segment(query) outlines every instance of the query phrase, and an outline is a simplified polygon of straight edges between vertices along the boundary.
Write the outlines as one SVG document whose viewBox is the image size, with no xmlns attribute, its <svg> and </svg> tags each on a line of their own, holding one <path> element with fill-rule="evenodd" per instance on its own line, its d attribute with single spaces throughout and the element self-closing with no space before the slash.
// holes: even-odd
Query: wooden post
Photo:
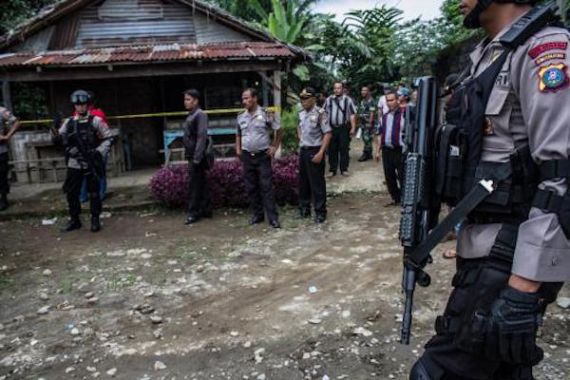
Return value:
<svg viewBox="0 0 570 380">
<path fill-rule="evenodd" d="M 281 97 L 282 91 L 282 72 L 280 71 L 274 71 L 273 76 L 273 105 L 276 107 L 281 108 L 282 104 L 282 95 Z"/>
<path fill-rule="evenodd" d="M 11 99 L 10 86 L 10 82 L 6 80 L 2 81 L 2 97 L 4 106 L 13 112 L 13 105 Z"/>
<path fill-rule="evenodd" d="M 259 73 L 262 85 L 262 99 L 264 107 L 268 107 L 270 106 L 269 99 L 269 93 L 270 89 L 269 88 L 268 77 L 267 73 L 261 72 Z"/>
<path fill-rule="evenodd" d="M 273 106 L 277 107 L 280 110 L 277 114 L 281 115 L 282 107 L 282 98 L 281 94 L 282 82 L 282 71 L 274 71 L 273 74 L 272 86 L 273 88 Z M 282 156 L 282 146 L 280 146 L 276 153 L 276 157 L 279 158 Z"/>
</svg>

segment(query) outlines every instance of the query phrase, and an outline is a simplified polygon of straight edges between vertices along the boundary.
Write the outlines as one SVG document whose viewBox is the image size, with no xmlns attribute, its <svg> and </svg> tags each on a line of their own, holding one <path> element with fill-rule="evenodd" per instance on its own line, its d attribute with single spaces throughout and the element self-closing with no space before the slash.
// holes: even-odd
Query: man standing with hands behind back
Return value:
<svg viewBox="0 0 570 380">
<path fill-rule="evenodd" d="M 236 153 L 243 163 L 244 173 L 244 181 L 250 204 L 250 208 L 253 214 L 250 220 L 251 225 L 262 223 L 265 219 L 264 211 L 267 216 L 270 225 L 274 228 L 280 228 L 277 209 L 274 197 L 272 175 L 272 159 L 281 143 L 283 134 L 277 114 L 269 112 L 258 105 L 258 98 L 256 89 L 248 88 L 242 94 L 242 102 L 246 111 L 237 116 Z M 273 132 L 273 139 L 270 137 Z"/>
<path fill-rule="evenodd" d="M 183 125 L 184 135 L 185 156 L 188 161 L 189 175 L 189 193 L 188 216 L 185 224 L 190 225 L 196 223 L 202 218 L 212 216 L 210 195 L 207 180 L 207 176 L 208 164 L 206 154 L 209 139 L 208 134 L 208 116 L 199 106 L 200 93 L 195 89 L 191 89 L 184 92 L 184 105 L 189 113 L 186 120 Z"/>
<path fill-rule="evenodd" d="M 308 87 L 301 92 L 300 96 L 303 109 L 299 115 L 299 122 L 298 133 L 300 141 L 300 156 L 299 160 L 300 174 L 300 189 L 299 193 L 300 213 L 300 218 L 307 218 L 311 216 L 311 200 L 312 200 L 315 212 L 315 222 L 319 224 L 324 222 L 327 216 L 326 201 L 326 182 L 324 177 L 325 171 L 325 153 L 331 140 L 332 130 L 328 122 L 328 117 L 323 109 L 316 106 L 316 96 L 315 92 L 312 88 Z"/>
<path fill-rule="evenodd" d="M 379 127 L 377 131 L 378 141 L 375 158 L 378 162 L 382 157 L 385 178 L 392 201 L 385 206 L 395 206 L 400 204 L 403 173 L 403 158 L 402 154 L 403 140 L 403 134 L 405 121 L 402 115 L 402 110 L 399 105 L 397 95 L 394 91 L 386 95 L 386 99 L 389 110 L 390 111 L 382 116 Z"/>
<path fill-rule="evenodd" d="M 332 128 L 332 137 L 329 150 L 329 169 L 332 176 L 336 176 L 339 166 L 342 175 L 348 175 L 349 159 L 350 141 L 356 132 L 356 108 L 351 98 L 344 94 L 344 84 L 340 81 L 334 82 L 334 94 L 327 99 L 324 107 L 329 117 L 330 124 Z"/>
</svg>

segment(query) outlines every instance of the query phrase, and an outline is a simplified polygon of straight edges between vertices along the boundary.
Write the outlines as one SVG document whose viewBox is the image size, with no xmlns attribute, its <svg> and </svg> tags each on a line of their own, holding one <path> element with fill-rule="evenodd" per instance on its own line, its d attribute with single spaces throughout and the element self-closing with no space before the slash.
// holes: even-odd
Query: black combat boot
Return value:
<svg viewBox="0 0 570 380">
<path fill-rule="evenodd" d="M 0 211 L 5 211 L 8 207 L 9 206 L 7 198 L 7 193 L 6 195 L 5 193 L 0 195 Z"/>
<path fill-rule="evenodd" d="M 358 162 L 364 162 L 370 159 L 368 154 L 367 153 L 363 153 L 359 159 L 358 158 Z"/>
<path fill-rule="evenodd" d="M 64 233 L 65 233 L 80 229 L 82 226 L 81 221 L 77 218 L 71 218 L 67 223 L 65 227 L 60 231 Z"/>
<path fill-rule="evenodd" d="M 91 221 L 91 232 L 93 232 L 95 233 L 100 231 L 101 229 L 100 219 L 99 216 L 92 216 Z"/>
<path fill-rule="evenodd" d="M 317 214 L 315 218 L 315 223 L 317 224 L 321 224 L 325 223 L 327 217 L 326 214 Z"/>
</svg>

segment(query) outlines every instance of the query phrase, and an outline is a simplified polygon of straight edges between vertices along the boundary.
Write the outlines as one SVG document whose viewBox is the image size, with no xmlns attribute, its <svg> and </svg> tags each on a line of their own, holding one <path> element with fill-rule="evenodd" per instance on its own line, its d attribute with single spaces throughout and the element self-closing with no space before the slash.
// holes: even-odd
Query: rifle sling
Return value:
<svg viewBox="0 0 570 380">
<path fill-rule="evenodd" d="M 454 228 L 457 224 L 461 222 L 481 203 L 493 192 L 481 180 L 471 191 L 428 235 L 414 251 L 407 255 L 405 263 L 415 268 L 423 268 L 426 264 L 432 250 L 438 245 L 448 232 Z"/>
</svg>

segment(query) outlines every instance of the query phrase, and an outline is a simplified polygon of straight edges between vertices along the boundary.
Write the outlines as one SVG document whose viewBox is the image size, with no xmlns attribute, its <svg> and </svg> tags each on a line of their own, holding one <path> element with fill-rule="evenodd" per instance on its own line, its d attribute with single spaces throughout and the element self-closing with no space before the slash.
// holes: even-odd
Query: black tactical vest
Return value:
<svg viewBox="0 0 570 380">
<path fill-rule="evenodd" d="M 96 149 L 100 143 L 98 135 L 93 123 L 94 116 L 89 114 L 89 117 L 84 119 L 76 120 L 72 118 L 69 121 L 67 127 L 67 134 L 66 151 L 69 152 L 69 156 L 73 158 L 83 158 L 81 152 L 90 152 Z"/>
</svg>

